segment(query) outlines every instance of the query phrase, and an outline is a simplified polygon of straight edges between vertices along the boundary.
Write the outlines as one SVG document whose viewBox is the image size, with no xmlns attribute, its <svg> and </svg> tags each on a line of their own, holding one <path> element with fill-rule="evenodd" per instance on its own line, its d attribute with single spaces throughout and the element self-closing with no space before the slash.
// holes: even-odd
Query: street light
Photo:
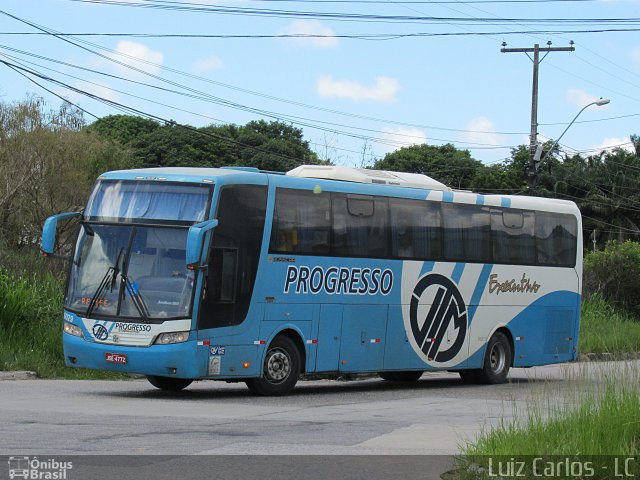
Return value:
<svg viewBox="0 0 640 480">
<path fill-rule="evenodd" d="M 546 158 L 553 150 L 557 145 L 560 140 L 576 120 L 583 111 L 592 105 L 603 106 L 611 102 L 609 99 L 600 98 L 599 100 L 590 103 L 584 106 L 576 115 L 561 134 L 555 141 L 551 148 L 548 151 L 543 158 L 540 158 L 542 153 L 542 146 L 543 145 L 539 144 L 534 157 L 535 163 L 540 162 Z"/>
</svg>

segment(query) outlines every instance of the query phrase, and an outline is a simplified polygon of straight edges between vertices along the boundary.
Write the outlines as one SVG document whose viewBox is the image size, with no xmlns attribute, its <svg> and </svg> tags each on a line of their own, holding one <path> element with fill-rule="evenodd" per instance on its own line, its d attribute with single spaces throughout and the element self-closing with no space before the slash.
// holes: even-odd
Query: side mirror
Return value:
<svg viewBox="0 0 640 480">
<path fill-rule="evenodd" d="M 68 212 L 49 217 L 46 220 L 43 227 L 41 250 L 44 256 L 54 255 L 57 232 L 57 228 L 59 220 L 67 220 L 81 215 L 81 212 Z"/>
<path fill-rule="evenodd" d="M 186 245 L 186 265 L 188 269 L 193 270 L 199 267 L 202 254 L 204 237 L 206 233 L 218 226 L 218 219 L 212 219 L 194 225 L 189 228 Z"/>
</svg>

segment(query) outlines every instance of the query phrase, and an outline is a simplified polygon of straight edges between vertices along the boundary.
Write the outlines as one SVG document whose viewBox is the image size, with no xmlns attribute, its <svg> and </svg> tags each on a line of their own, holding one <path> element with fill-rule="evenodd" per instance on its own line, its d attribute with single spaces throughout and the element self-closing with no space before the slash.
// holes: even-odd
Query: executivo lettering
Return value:
<svg viewBox="0 0 640 480">
<path fill-rule="evenodd" d="M 531 281 L 524 272 L 520 281 L 513 279 L 502 281 L 498 280 L 498 274 L 491 274 L 488 286 L 489 294 L 494 293 L 498 295 L 501 293 L 537 293 L 542 286 L 535 281 Z"/>
</svg>

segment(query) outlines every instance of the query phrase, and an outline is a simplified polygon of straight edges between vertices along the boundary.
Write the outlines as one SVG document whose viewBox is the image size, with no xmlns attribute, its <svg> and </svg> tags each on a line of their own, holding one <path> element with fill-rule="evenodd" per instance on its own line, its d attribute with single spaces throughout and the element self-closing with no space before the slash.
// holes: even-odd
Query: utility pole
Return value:
<svg viewBox="0 0 640 480">
<path fill-rule="evenodd" d="M 501 53 L 524 53 L 532 60 L 533 64 L 532 103 L 531 107 L 530 156 L 529 164 L 525 171 L 527 182 L 530 190 L 534 193 L 537 182 L 537 174 L 538 166 L 542 153 L 542 146 L 538 145 L 537 136 L 537 131 L 538 123 L 537 118 L 538 96 L 538 77 L 539 65 L 550 52 L 569 51 L 575 51 L 574 42 L 570 40 L 570 47 L 551 47 L 551 42 L 547 41 L 547 47 L 540 48 L 539 44 L 535 44 L 533 48 L 506 48 L 506 42 L 502 43 Z M 540 52 L 545 52 L 545 55 L 540 60 Z M 533 58 L 528 54 L 533 52 Z"/>
</svg>

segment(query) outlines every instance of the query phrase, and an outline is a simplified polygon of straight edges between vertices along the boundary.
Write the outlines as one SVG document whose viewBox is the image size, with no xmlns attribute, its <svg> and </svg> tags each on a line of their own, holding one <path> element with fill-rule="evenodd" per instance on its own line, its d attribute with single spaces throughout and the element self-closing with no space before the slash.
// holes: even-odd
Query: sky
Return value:
<svg viewBox="0 0 640 480">
<path fill-rule="evenodd" d="M 610 105 L 586 107 L 560 140 L 562 152 L 590 155 L 615 146 L 630 149 L 629 135 L 640 133 L 640 0 L 321 0 L 3 0 L 0 4 L 0 63 L 0 102 L 18 102 L 33 94 L 43 97 L 53 109 L 65 98 L 84 109 L 87 120 L 121 112 L 120 105 L 160 119 L 198 126 L 229 123 L 244 124 L 254 119 L 280 120 L 300 128 L 313 151 L 339 165 L 364 166 L 401 147 L 413 144 L 441 145 L 451 143 L 488 165 L 511 157 L 511 149 L 529 142 L 533 61 L 524 53 L 500 53 L 504 41 L 509 48 L 547 47 L 567 47 L 574 41 L 575 52 L 550 52 L 539 65 L 538 140 L 557 139 L 583 107 L 600 98 L 611 99 Z"/>
</svg>

